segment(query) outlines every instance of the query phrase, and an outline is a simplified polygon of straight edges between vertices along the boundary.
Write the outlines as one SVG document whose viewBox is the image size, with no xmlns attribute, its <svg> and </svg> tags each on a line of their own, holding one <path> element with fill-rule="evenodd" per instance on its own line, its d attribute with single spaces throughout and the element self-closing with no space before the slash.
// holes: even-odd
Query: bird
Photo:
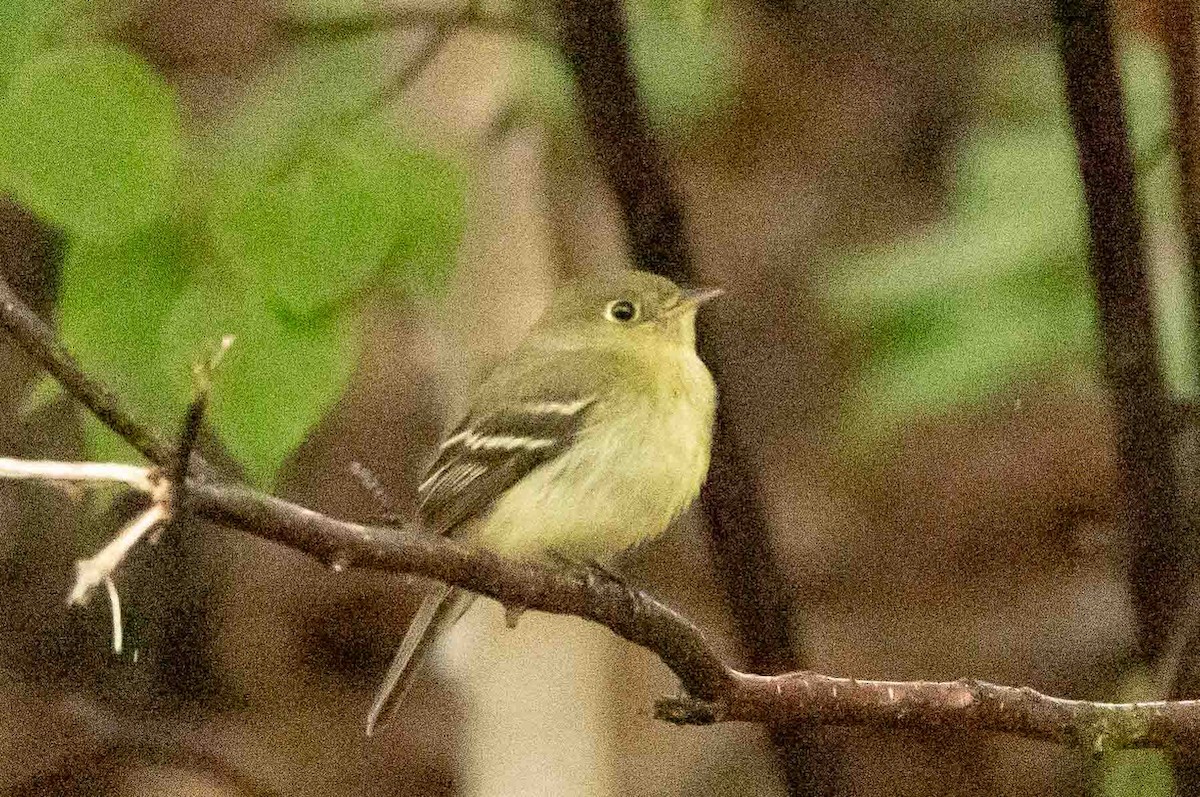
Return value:
<svg viewBox="0 0 1200 797">
<path fill-rule="evenodd" d="M 448 428 L 417 491 L 419 528 L 514 558 L 602 563 L 627 549 L 661 534 L 696 499 L 708 471 L 716 402 L 715 381 L 697 353 L 695 326 L 698 307 L 724 292 L 718 288 L 685 289 L 666 278 L 646 272 L 626 270 L 571 281 L 554 291 L 544 313 L 513 353 L 500 362 L 469 399 L 466 412 Z M 368 737 L 396 713 L 434 643 L 464 615 L 476 596 L 465 590 L 440 583 L 429 590 L 401 642 L 367 716 Z"/>
</svg>

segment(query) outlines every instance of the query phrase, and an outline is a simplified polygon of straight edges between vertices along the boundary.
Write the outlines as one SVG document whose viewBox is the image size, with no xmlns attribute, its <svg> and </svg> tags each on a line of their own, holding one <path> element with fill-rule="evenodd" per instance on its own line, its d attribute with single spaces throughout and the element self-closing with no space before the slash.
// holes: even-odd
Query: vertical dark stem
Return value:
<svg viewBox="0 0 1200 797">
<path fill-rule="evenodd" d="M 1054 14 L 1064 72 L 1069 112 L 1075 134 L 1087 208 L 1091 243 L 1090 268 L 1097 295 L 1103 346 L 1104 373 L 1112 395 L 1119 456 L 1134 554 L 1128 575 L 1138 621 L 1139 644 L 1143 655 L 1151 662 L 1158 661 L 1180 608 L 1189 570 L 1184 558 L 1188 551 L 1173 463 L 1167 393 L 1160 365 L 1145 255 L 1142 219 L 1136 199 L 1133 160 L 1111 34 L 1109 10 L 1105 0 L 1053 0 Z"/>
<path fill-rule="evenodd" d="M 686 242 L 682 209 L 669 178 L 663 154 L 651 132 L 637 89 L 628 55 L 626 22 L 619 0 L 556 0 L 561 48 L 574 73 L 583 121 L 604 174 L 617 196 L 628 234 L 631 251 L 637 267 L 684 283 L 695 276 Z"/>
<path fill-rule="evenodd" d="M 683 211 L 669 177 L 663 154 L 650 130 L 628 56 L 626 22 L 620 0 L 555 0 L 561 46 L 575 77 L 583 120 L 601 167 L 618 200 L 627 231 L 632 255 L 638 267 L 688 284 L 695 275 L 685 236 Z M 728 418 L 719 418 L 708 485 L 702 497 L 719 568 L 724 576 L 735 620 L 753 672 L 769 673 L 800 669 L 784 581 L 774 558 L 756 476 L 746 462 Z M 812 733 L 804 727 L 776 726 L 769 729 L 792 794 L 814 794 L 822 790 L 821 780 L 809 754 L 813 745 Z M 709 335 L 701 335 L 701 351 L 721 385 L 720 353 Z"/>
<path fill-rule="evenodd" d="M 1188 262 L 1192 284 L 1192 306 L 1195 316 L 1192 333 L 1200 338 L 1200 196 L 1196 195 L 1200 187 L 1200 133 L 1196 102 L 1197 58 L 1195 15 L 1191 0 L 1163 0 L 1159 8 L 1161 31 L 1167 49 L 1171 78 L 1173 121 L 1172 136 L 1180 167 L 1180 186 L 1179 207 L 1187 244 Z M 1195 697 L 1200 691 L 1200 607 L 1195 603 L 1198 597 L 1194 581 L 1189 594 L 1191 603 L 1183 613 L 1173 653 L 1177 653 L 1170 697 Z M 1200 793 L 1200 755 L 1179 753 L 1174 756 L 1176 782 L 1181 794 Z"/>
<path fill-rule="evenodd" d="M 1200 120 L 1197 111 L 1196 82 L 1200 77 L 1197 71 L 1197 52 L 1195 15 L 1192 0 L 1163 0 L 1159 9 L 1162 36 L 1166 44 L 1171 76 L 1173 123 L 1173 144 L 1179 157 L 1181 176 L 1179 205 L 1187 242 L 1192 285 L 1192 303 L 1196 318 L 1194 333 L 1200 336 L 1200 197 L 1196 194 L 1200 187 Z"/>
</svg>

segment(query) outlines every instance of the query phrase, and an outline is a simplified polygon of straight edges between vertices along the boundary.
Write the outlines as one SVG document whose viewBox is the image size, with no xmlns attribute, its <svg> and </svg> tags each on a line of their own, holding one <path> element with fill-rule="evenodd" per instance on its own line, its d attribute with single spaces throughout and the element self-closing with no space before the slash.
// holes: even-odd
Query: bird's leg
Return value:
<svg viewBox="0 0 1200 797">
<path fill-rule="evenodd" d="M 526 608 L 521 606 L 512 606 L 504 605 L 505 617 L 505 623 L 507 628 L 511 629 L 515 629 L 521 616 L 525 613 Z"/>
<path fill-rule="evenodd" d="M 602 579 L 624 584 L 620 577 L 598 564 L 595 560 L 578 558 L 557 548 L 551 548 L 547 550 L 549 557 L 565 570 L 584 579 L 589 588 L 594 588 Z"/>
<path fill-rule="evenodd" d="M 626 595 L 635 618 L 641 612 L 642 591 L 631 584 L 625 576 L 613 568 L 593 558 L 579 559 L 557 549 L 548 549 L 548 555 L 566 569 L 582 576 L 590 589 L 595 589 L 602 581 L 615 584 L 622 588 Z"/>
<path fill-rule="evenodd" d="M 624 591 L 635 620 L 637 619 L 641 612 L 643 592 L 632 584 L 625 576 L 614 569 L 597 560 L 593 559 L 588 561 L 589 571 L 599 574 L 621 587 Z"/>
<path fill-rule="evenodd" d="M 397 510 L 395 503 L 384 487 L 381 480 L 371 469 L 359 462 L 355 461 L 350 463 L 349 470 L 361 487 L 373 497 L 379 509 L 372 517 L 381 525 L 394 526 L 403 526 L 406 520 Z"/>
<path fill-rule="evenodd" d="M 551 547 L 546 549 L 546 555 L 552 562 L 565 570 L 577 572 L 581 571 L 585 569 L 583 562 L 579 559 L 571 555 L 560 549 Z"/>
<path fill-rule="evenodd" d="M 596 559 L 586 559 L 585 564 L 588 569 L 601 575 L 608 580 L 617 584 L 624 588 L 627 592 L 633 589 L 625 576 L 613 568 Z"/>
</svg>

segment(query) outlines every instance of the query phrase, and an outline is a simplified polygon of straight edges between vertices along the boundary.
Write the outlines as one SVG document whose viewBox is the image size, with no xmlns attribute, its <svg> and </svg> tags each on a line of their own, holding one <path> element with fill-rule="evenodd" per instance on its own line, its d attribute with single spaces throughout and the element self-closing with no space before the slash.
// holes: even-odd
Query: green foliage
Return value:
<svg viewBox="0 0 1200 797">
<path fill-rule="evenodd" d="M 1158 750 L 1127 750 L 1106 755 L 1100 760 L 1096 793 L 1101 797 L 1167 797 L 1176 794 L 1171 766 L 1163 752 Z M 1120 686 L 1116 701 L 1121 702 L 1151 701 L 1161 699 L 1161 688 L 1154 677 L 1143 668 L 1135 668 L 1126 675 Z"/>
<path fill-rule="evenodd" d="M 629 4 L 630 53 L 641 93 L 653 123 L 662 130 L 677 134 L 692 127 L 713 114 L 729 96 L 735 80 L 732 47 L 723 30 L 712 18 L 710 2 L 648 0 Z"/>
<path fill-rule="evenodd" d="M 0 6 L 0 93 L 4 90 L 12 78 L 26 61 L 47 47 L 54 41 L 65 18 L 66 0 L 5 0 Z"/>
<path fill-rule="evenodd" d="M 0 11 L 0 42 L 22 45 L 0 55 L 0 169 L 4 190 L 68 234 L 57 320 L 64 340 L 86 368 L 114 387 L 141 419 L 170 436 L 194 392 L 192 365 L 208 360 L 225 335 L 236 338 L 215 376 L 208 421 L 251 478 L 264 486 L 343 392 L 358 360 L 361 301 L 382 288 L 424 293 L 441 287 L 452 267 L 464 220 L 467 176 L 457 160 L 386 128 L 378 119 L 380 36 L 302 46 L 248 89 L 245 101 L 202 140 L 182 130 L 176 95 L 149 66 L 122 47 L 73 41 L 41 16 L 45 35 L 29 22 L 32 6 L 17 4 Z M 91 457 L 127 460 L 137 455 L 91 418 L 84 427 Z M 39 387 L 27 406 L 45 402 L 53 392 Z"/>
<path fill-rule="evenodd" d="M 277 181 L 266 182 L 214 206 L 214 236 L 216 248 L 279 312 L 301 317 L 326 312 L 363 291 L 382 268 L 388 255 L 412 266 L 406 273 L 417 272 L 416 282 L 430 284 L 449 270 L 462 221 L 462 177 L 449 162 L 417 147 L 398 141 L 381 129 L 336 140 L 300 161 Z"/>
<path fill-rule="evenodd" d="M 379 4 L 373 0 L 287 0 L 284 4 L 290 14 L 302 19 L 319 20 L 334 20 L 343 19 L 354 14 L 366 14 L 379 11 Z"/>
<path fill-rule="evenodd" d="M 18 416 L 23 420 L 27 420 L 33 415 L 52 404 L 64 395 L 64 391 L 58 381 L 45 372 L 37 378 L 18 407 Z"/>
<path fill-rule="evenodd" d="M 725 28 L 715 16 L 712 0 L 636 0 L 627 4 L 630 56 L 641 94 L 651 121 L 661 131 L 674 136 L 685 135 L 702 121 L 714 115 L 731 96 L 737 76 L 732 45 Z M 530 42 L 525 53 L 527 93 L 534 108 L 543 118 L 564 126 L 575 120 L 574 86 L 568 66 L 556 48 Z"/>
<path fill-rule="evenodd" d="M 59 328 L 65 344 L 90 371 L 103 376 L 144 419 L 161 429 L 172 429 L 180 404 L 168 400 L 167 379 L 155 358 L 159 334 L 173 303 L 180 297 L 186 281 L 186 267 L 182 261 L 183 241 L 179 230 L 173 225 L 159 222 L 118 241 L 72 238 L 62 268 L 58 313 Z M 123 441 L 89 416 L 84 427 L 91 457 L 106 460 L 127 460 L 135 455 Z"/>
<path fill-rule="evenodd" d="M 1091 380 L 1096 370 L 1096 308 L 1087 269 L 1087 225 L 1076 155 L 1063 100 L 1058 63 L 1049 50 L 1026 48 L 1002 50 L 987 61 L 982 80 L 982 106 L 995 112 L 966 136 L 959 151 L 950 211 L 945 220 L 889 246 L 853 256 L 833 272 L 824 294 L 836 317 L 861 340 L 867 356 L 858 388 L 846 407 L 845 426 L 853 438 L 868 442 L 889 435 L 909 421 L 980 401 L 1020 379 L 1040 374 L 1068 381 Z M 1124 69 L 1133 141 L 1139 153 L 1152 149 L 1164 132 L 1168 97 L 1163 56 L 1145 44 L 1131 41 L 1124 49 Z M 1194 391 L 1189 313 L 1182 269 L 1157 268 L 1159 312 L 1167 374 L 1176 393 Z M 1150 215 L 1151 251 L 1157 255 L 1177 236 L 1170 170 L 1155 169 L 1140 177 L 1141 198 Z"/>
<path fill-rule="evenodd" d="M 266 306 L 251 285 L 242 282 L 233 271 L 204 270 L 186 289 L 160 331 L 157 367 L 171 377 L 171 397 L 177 406 L 185 404 L 191 394 L 191 370 L 186 364 L 208 361 L 224 335 L 234 335 L 235 342 L 218 367 L 209 417 L 232 454 L 246 467 L 249 478 L 262 484 L 270 481 L 280 463 L 301 443 L 315 422 L 333 405 L 349 380 L 357 359 L 358 337 L 354 314 L 344 313 L 300 321 L 283 318 Z"/>
<path fill-rule="evenodd" d="M 92 238 L 122 238 L 164 211 L 174 193 L 181 152 L 181 133 L 176 98 L 148 65 L 119 47 L 104 45 L 52 49 L 28 61 L 13 78 L 0 106 L 0 163 L 4 164 L 7 187 L 22 203 L 72 233 Z"/>
<path fill-rule="evenodd" d="M 316 41 L 299 45 L 272 68 L 265 70 L 248 89 L 246 98 L 223 123 L 217 133 L 206 142 L 207 156 L 201 165 L 212 189 L 231 195 L 253 189 L 264 180 L 274 178 L 320 150 L 331 141 L 355 132 L 354 127 L 342 123 L 370 105 L 379 92 L 379 64 L 389 43 L 386 37 L 375 35 L 343 41 Z"/>
<path fill-rule="evenodd" d="M 1098 793 L 1099 797 L 1169 797 L 1176 794 L 1171 768 L 1163 752 L 1155 750 L 1131 750 L 1105 756 Z"/>
</svg>

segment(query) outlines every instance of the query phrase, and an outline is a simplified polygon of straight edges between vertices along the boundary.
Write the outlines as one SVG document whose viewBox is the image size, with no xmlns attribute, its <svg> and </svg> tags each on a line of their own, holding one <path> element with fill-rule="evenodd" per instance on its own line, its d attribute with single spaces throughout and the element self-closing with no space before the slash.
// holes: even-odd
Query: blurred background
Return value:
<svg viewBox="0 0 1200 797">
<path fill-rule="evenodd" d="M 723 360 L 722 404 L 758 488 L 799 667 L 860 678 L 945 679 L 967 676 L 1094 700 L 1157 696 L 1159 688 L 1138 663 L 1113 418 L 1102 378 L 1084 202 L 1048 2 L 953 0 L 626 0 L 630 53 L 648 117 L 681 195 L 700 282 L 727 288 L 705 331 Z M 5 0 L 0 6 L 0 266 L 6 279 L 54 322 L 70 349 L 160 430 L 171 434 L 191 393 L 191 370 L 225 333 L 238 336 L 218 374 L 203 448 L 227 472 L 331 515 L 370 521 L 384 511 L 350 471 L 360 461 L 406 512 L 438 434 L 472 383 L 519 340 L 559 279 L 632 264 L 620 215 L 581 123 L 551 4 L 530 0 L 398 5 L 380 0 Z M 186 520 L 134 554 L 117 576 L 126 619 L 124 652 L 113 654 L 107 601 L 67 608 L 74 559 L 92 554 L 137 507 L 126 495 L 0 483 L 0 787 L 15 795 L 785 795 L 789 786 L 762 727 L 673 728 L 652 719 L 653 699 L 678 687 L 654 657 L 578 619 L 529 614 L 508 631 L 500 607 L 480 604 L 460 625 L 400 720 L 369 741 L 361 731 L 372 693 L 415 607 L 421 584 L 373 573 L 331 573 L 293 551 Z M 1170 794 L 1171 773 L 1154 753 L 1092 757 L 1054 746 L 985 734 L 824 729 L 809 752 L 825 793 L 855 795 Z M 1171 15 L 1149 0 L 1112 7 L 1164 367 L 1173 400 L 1195 398 L 1194 308 L 1179 213 L 1165 38 Z M 139 460 L 5 341 L 0 343 L 0 453 L 35 458 Z M 736 667 L 747 661 L 700 510 L 619 564 L 631 580 L 695 620 Z"/>
</svg>

